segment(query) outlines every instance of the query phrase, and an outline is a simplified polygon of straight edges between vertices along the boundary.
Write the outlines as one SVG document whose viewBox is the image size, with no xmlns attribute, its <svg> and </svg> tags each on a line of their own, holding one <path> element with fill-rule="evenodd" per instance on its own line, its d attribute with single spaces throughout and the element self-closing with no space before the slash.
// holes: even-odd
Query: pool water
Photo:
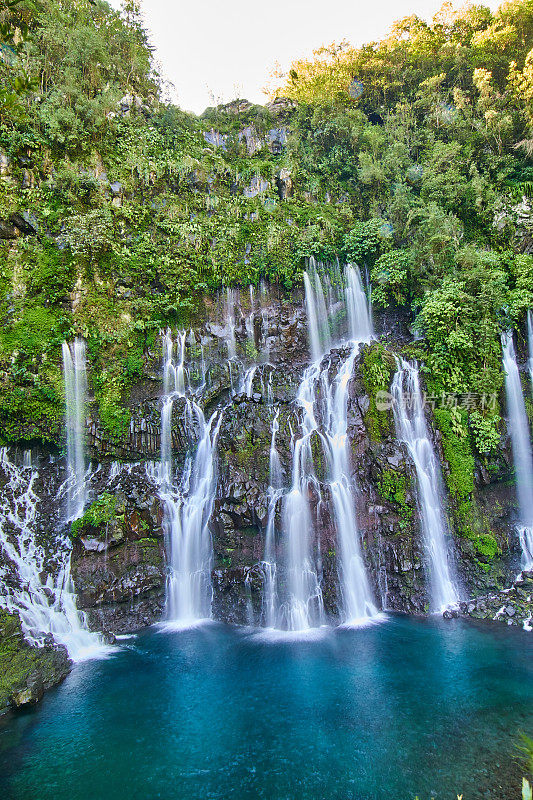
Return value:
<svg viewBox="0 0 533 800">
<path fill-rule="evenodd" d="M 533 637 L 528 633 L 498 625 L 476 625 L 459 620 L 424 619 L 390 616 L 382 623 L 359 629 L 325 629 L 308 637 L 292 638 L 212 623 L 182 632 L 153 628 L 121 643 L 121 649 L 108 659 L 79 664 L 63 684 L 49 693 L 35 711 L 10 717 L 0 728 L 0 790 L 2 797 L 20 800 L 182 800 L 200 798 L 390 800 L 442 798 L 518 798 L 522 769 L 515 757 L 520 731 L 533 733 Z"/>
</svg>

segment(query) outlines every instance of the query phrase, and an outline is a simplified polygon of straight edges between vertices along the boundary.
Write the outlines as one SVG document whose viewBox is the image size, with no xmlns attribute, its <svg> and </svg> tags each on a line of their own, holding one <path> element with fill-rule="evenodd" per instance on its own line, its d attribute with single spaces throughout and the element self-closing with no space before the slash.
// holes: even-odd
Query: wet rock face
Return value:
<svg viewBox="0 0 533 800">
<path fill-rule="evenodd" d="M 107 484 L 103 479 L 103 488 L 111 510 L 104 519 L 98 519 L 98 504 L 89 508 L 85 515 L 75 526 L 75 541 L 72 556 L 72 575 L 77 592 L 79 609 L 86 614 L 90 627 L 115 633 L 124 633 L 152 624 L 161 618 L 164 606 L 166 571 L 164 536 L 162 527 L 163 511 L 153 485 L 139 467 L 129 472 L 125 470 Z"/>
<path fill-rule="evenodd" d="M 213 542 L 213 617 L 241 624 L 263 624 L 264 549 L 268 510 L 269 454 L 274 414 L 278 414 L 277 446 L 286 491 L 291 484 L 292 461 L 291 442 L 300 432 L 301 412 L 295 400 L 303 370 L 309 363 L 306 320 L 302 295 L 295 294 L 292 303 L 272 294 L 267 299 L 251 298 L 235 311 L 234 330 L 237 358 L 228 366 L 228 331 L 224 324 L 225 297 L 206 301 L 206 318 L 187 341 L 188 396 L 194 396 L 208 419 L 213 412 L 223 412 L 217 442 L 217 489 L 210 525 Z M 147 475 L 146 464 L 160 459 L 162 394 L 161 353 L 155 350 L 145 380 L 133 388 L 128 404 L 133 421 L 120 441 L 108 439 L 94 409 L 88 424 L 88 440 L 93 469 L 89 495 L 97 501 L 109 495 L 104 517 L 87 512 L 82 523 L 75 525 L 72 573 L 80 607 L 92 628 L 117 633 L 132 631 L 160 620 L 164 613 L 167 574 L 164 514 L 156 483 Z M 348 438 L 351 449 L 352 484 L 363 557 L 377 606 L 395 611 L 426 613 L 430 604 L 426 559 L 419 526 L 413 465 L 403 446 L 396 440 L 391 412 L 384 413 L 378 421 L 372 390 L 366 385 L 365 358 L 369 347 L 364 347 L 355 360 L 347 407 Z M 459 573 L 470 594 L 488 595 L 509 584 L 519 558 L 513 527 L 514 490 L 504 485 L 506 463 L 500 473 L 479 473 L 476 492 L 479 506 L 504 553 L 483 571 L 469 539 L 454 536 Z M 312 444 L 318 491 L 311 488 L 309 497 L 314 528 L 312 545 L 326 612 L 331 621 L 338 621 L 343 600 L 339 595 L 339 546 L 331 510 L 326 459 L 320 437 L 315 435 Z M 66 476 L 62 458 L 39 462 L 38 495 L 49 477 L 56 488 L 42 494 L 38 542 L 52 540 L 58 527 L 56 491 Z M 199 434 L 185 412 L 185 398 L 175 398 L 172 415 L 172 451 L 178 475 L 188 452 L 195 447 Z M 409 319 L 403 312 L 375 314 L 375 327 L 392 352 L 410 340 Z M 284 587 L 285 546 L 281 499 L 275 512 L 275 548 L 280 586 Z M 332 381 L 349 354 L 347 347 L 332 350 L 323 364 Z M 243 388 L 244 371 L 254 363 L 258 365 L 247 387 Z M 123 466 L 111 469 L 111 458 L 123 458 Z"/>
<path fill-rule="evenodd" d="M 300 413 L 293 402 L 301 375 L 300 369 L 293 375 L 276 370 L 273 377 L 274 394 L 279 400 L 272 405 L 258 405 L 251 399 L 239 398 L 225 410 L 218 443 L 219 480 L 212 524 L 215 559 L 213 578 L 213 613 L 215 617 L 231 622 L 260 624 L 263 620 L 262 595 L 264 576 L 262 565 L 268 509 L 269 453 L 273 418 L 277 407 L 279 428 L 276 443 L 281 462 L 284 487 L 291 484 L 291 434 L 299 431 Z M 360 376 L 362 354 L 356 359 L 348 404 L 348 434 L 352 447 L 353 482 L 363 554 L 377 605 L 392 610 L 424 614 L 429 604 L 414 498 L 411 488 L 411 466 L 402 447 L 391 434 L 378 443 L 371 441 L 365 420 L 369 399 Z M 313 545 L 321 583 L 325 613 L 333 620 L 338 620 L 342 604 L 338 586 L 338 543 L 331 511 L 325 454 L 318 435 L 313 445 L 315 467 L 322 503 L 317 492 L 311 492 L 310 501 L 315 530 Z M 279 581 L 282 585 L 285 579 L 283 567 L 282 504 L 280 500 L 276 510 L 276 551 Z M 332 351 L 330 358 L 331 375 L 335 375 L 348 350 Z"/>
</svg>

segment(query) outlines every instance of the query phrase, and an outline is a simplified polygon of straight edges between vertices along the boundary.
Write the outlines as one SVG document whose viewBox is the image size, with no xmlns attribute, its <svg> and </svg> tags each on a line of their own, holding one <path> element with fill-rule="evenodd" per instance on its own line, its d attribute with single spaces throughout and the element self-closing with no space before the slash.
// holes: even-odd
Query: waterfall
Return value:
<svg viewBox="0 0 533 800">
<path fill-rule="evenodd" d="M 87 630 L 84 617 L 76 608 L 76 601 L 70 573 L 70 542 L 61 536 L 57 538 L 54 552 L 47 558 L 44 548 L 39 544 L 36 534 L 37 509 L 39 501 L 35 486 L 39 473 L 30 466 L 18 466 L 10 460 L 6 447 L 0 450 L 0 467 L 7 481 L 0 496 L 0 548 L 16 570 L 18 581 L 6 580 L 2 582 L 3 594 L 0 598 L 0 604 L 9 611 L 18 613 L 26 639 L 35 646 L 43 646 L 46 636 L 51 634 L 56 642 L 65 646 L 72 661 L 79 661 L 102 654 L 105 649 L 99 636 Z M 48 574 L 47 565 L 53 562 L 55 575 Z"/>
<path fill-rule="evenodd" d="M 201 409 L 194 401 L 188 400 L 185 411 L 186 424 L 191 429 L 199 427 L 199 439 L 195 456 L 187 458 L 179 486 L 161 482 L 160 494 L 165 506 L 164 524 L 169 544 L 169 573 L 167 591 L 167 616 L 169 621 L 183 625 L 188 625 L 211 616 L 211 603 L 212 597 L 211 574 L 213 556 L 211 534 L 209 530 L 209 522 L 213 507 L 216 489 L 215 448 L 222 415 L 215 424 L 216 411 L 207 422 Z"/>
<path fill-rule="evenodd" d="M 353 371 L 354 362 L 359 350 L 359 344 L 354 344 L 349 356 L 342 365 L 335 379 L 330 382 L 327 369 L 322 372 L 322 385 L 325 409 L 324 424 L 329 476 L 329 488 L 332 504 L 340 556 L 338 560 L 344 622 L 355 624 L 376 616 L 378 612 L 372 596 L 362 556 L 353 496 L 354 490 L 350 480 L 351 468 L 349 443 L 347 433 L 347 407 L 349 384 Z"/>
<path fill-rule="evenodd" d="M 176 344 L 177 360 L 175 364 L 173 359 L 174 345 L 170 328 L 163 335 L 163 383 L 165 395 L 174 394 L 181 397 L 185 396 L 186 390 L 185 354 L 186 336 L 186 331 L 178 332 L 176 336 Z"/>
<path fill-rule="evenodd" d="M 301 437 L 293 441 L 292 466 L 292 481 L 290 490 L 285 497 L 283 509 L 283 526 L 287 549 L 286 566 L 287 572 L 288 598 L 281 610 L 286 629 L 293 631 L 302 631 L 321 624 L 323 620 L 323 605 L 321 589 L 314 563 L 311 544 L 313 529 L 309 501 L 310 485 L 318 486 L 313 467 L 312 441 L 313 435 L 318 433 L 318 425 L 314 413 L 314 403 L 317 382 L 320 374 L 320 361 L 305 369 L 296 400 L 303 413 L 301 428 Z"/>
<path fill-rule="evenodd" d="M 225 312 L 226 322 L 225 329 L 226 341 L 228 352 L 228 360 L 236 359 L 235 315 L 235 291 L 227 286 L 226 293 Z"/>
<path fill-rule="evenodd" d="M 163 523 L 167 537 L 169 549 L 169 571 L 167 585 L 167 616 L 169 621 L 181 625 L 188 625 L 211 616 L 212 587 L 211 574 L 213 555 L 209 521 L 213 507 L 216 489 L 215 448 L 222 414 L 215 425 L 216 411 L 206 423 L 202 409 L 192 399 L 187 399 L 184 414 L 185 428 L 191 431 L 198 430 L 199 438 L 195 456 L 187 455 L 181 479 L 176 481 L 172 465 L 172 417 L 174 401 L 180 394 L 178 387 L 172 391 L 172 382 L 167 382 L 165 376 L 172 373 L 168 366 L 172 361 L 172 347 L 168 347 L 169 335 L 168 331 L 163 340 L 163 363 L 164 386 L 171 389 L 163 398 L 161 417 L 161 460 L 159 472 L 154 476 L 159 484 L 159 492 L 165 511 Z M 184 349 L 185 334 L 178 336 L 178 352 L 180 357 L 175 374 L 184 374 Z M 174 382 L 175 388 L 181 384 Z"/>
<path fill-rule="evenodd" d="M 533 389 L 533 313 L 531 309 L 528 309 L 527 315 L 528 337 L 528 365 L 531 383 Z"/>
<path fill-rule="evenodd" d="M 391 390 L 393 398 L 393 412 L 398 439 L 405 444 L 414 463 L 417 479 L 417 496 L 420 514 L 424 544 L 429 568 L 432 591 L 432 606 L 434 611 L 439 611 L 450 605 L 457 603 L 459 599 L 459 593 L 452 576 L 447 545 L 447 524 L 441 499 L 442 495 L 442 480 L 439 464 L 429 434 L 424 412 L 417 365 L 408 363 L 402 360 L 395 374 Z"/>
<path fill-rule="evenodd" d="M 520 522 L 518 530 L 522 553 L 521 568 L 527 570 L 533 568 L 533 465 L 528 422 L 513 342 L 512 331 L 502 333 L 503 361 L 510 432 L 516 475 L 517 491 L 519 504 Z"/>
<path fill-rule="evenodd" d="M 239 387 L 237 391 L 237 395 L 244 395 L 249 398 L 252 398 L 253 392 L 253 381 L 259 365 L 254 364 L 245 371 L 240 382 Z"/>
<path fill-rule="evenodd" d="M 367 300 L 363 287 L 359 269 L 351 265 L 347 265 L 345 269 L 345 299 L 348 318 L 350 338 L 355 341 L 362 342 L 369 342 L 374 336 L 370 304 Z"/>
<path fill-rule="evenodd" d="M 304 630 L 323 623 L 323 605 L 320 584 L 312 553 L 313 529 L 309 497 L 312 487 L 321 498 L 313 461 L 313 444 L 318 444 L 326 456 L 328 471 L 328 482 L 339 548 L 338 568 L 342 599 L 342 613 L 346 623 L 367 620 L 377 614 L 363 560 L 354 504 L 347 428 L 348 390 L 355 360 L 362 342 L 369 342 L 373 335 L 371 317 L 358 270 L 350 266 L 345 269 L 345 302 L 348 312 L 352 344 L 349 355 L 332 381 L 329 377 L 330 361 L 322 368 L 321 356 L 331 348 L 330 328 L 322 284 L 315 263 L 311 258 L 309 272 L 304 272 L 304 281 L 310 345 L 313 362 L 305 371 L 298 390 L 296 401 L 302 412 L 301 436 L 293 441 L 291 488 L 284 498 L 282 519 L 285 542 L 288 597 L 281 607 L 277 622 L 291 630 Z M 275 596 L 268 572 L 265 590 L 267 617 L 274 619 Z M 272 526 L 278 494 L 273 490 L 272 467 L 268 524 Z M 328 282 L 328 300 L 333 313 L 339 304 L 332 284 Z M 267 530 L 267 546 L 265 550 L 265 562 L 272 563 L 266 552 L 272 547 L 273 530 Z M 342 285 L 340 268 L 336 268 L 334 286 Z M 273 451 L 276 429 L 274 425 L 271 455 Z"/>
<path fill-rule="evenodd" d="M 72 344 L 63 343 L 62 348 L 65 390 L 66 412 L 67 454 L 68 483 L 67 494 L 67 519 L 71 521 L 81 516 L 86 502 L 86 491 L 85 424 L 85 416 L 87 397 L 87 384 L 85 342 L 77 337 Z"/>
<path fill-rule="evenodd" d="M 272 628 L 276 626 L 277 618 L 277 570 L 275 546 L 275 517 L 277 504 L 282 495 L 282 471 L 278 452 L 276 448 L 276 438 L 279 428 L 279 407 L 276 411 L 272 425 L 272 433 L 269 457 L 268 513 L 265 540 L 265 547 L 263 567 L 264 577 L 264 592 L 263 596 L 264 620 L 266 627 Z"/>
<path fill-rule="evenodd" d="M 172 478 L 172 422 L 173 396 L 171 395 L 164 398 L 161 414 L 161 481 L 163 485 L 170 486 Z"/>
<path fill-rule="evenodd" d="M 328 316 L 321 280 L 317 270 L 315 260 L 311 257 L 308 271 L 304 271 L 303 275 L 310 345 L 312 361 L 317 362 L 323 354 L 331 348 L 331 340 Z"/>
</svg>

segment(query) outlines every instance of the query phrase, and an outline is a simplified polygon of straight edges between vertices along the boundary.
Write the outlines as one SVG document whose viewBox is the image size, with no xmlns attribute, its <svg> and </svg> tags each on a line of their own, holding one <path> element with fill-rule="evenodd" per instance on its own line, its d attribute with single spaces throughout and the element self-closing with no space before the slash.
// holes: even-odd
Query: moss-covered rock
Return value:
<svg viewBox="0 0 533 800">
<path fill-rule="evenodd" d="M 55 644 L 51 638 L 43 647 L 34 647 L 25 640 L 18 616 L 0 608 L 0 714 L 11 708 L 17 708 L 36 704 L 42 698 L 44 691 L 61 682 L 69 673 L 71 665 L 66 648 Z"/>
</svg>

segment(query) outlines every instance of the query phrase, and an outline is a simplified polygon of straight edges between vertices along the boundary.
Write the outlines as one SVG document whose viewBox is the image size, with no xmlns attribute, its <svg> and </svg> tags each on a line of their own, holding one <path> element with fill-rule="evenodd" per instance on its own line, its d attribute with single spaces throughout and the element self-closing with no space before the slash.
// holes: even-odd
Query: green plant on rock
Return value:
<svg viewBox="0 0 533 800">
<path fill-rule="evenodd" d="M 378 490 L 383 498 L 397 507 L 398 513 L 400 519 L 399 526 L 401 530 L 405 530 L 409 528 L 412 521 L 414 510 L 412 505 L 407 502 L 408 480 L 406 476 L 391 469 L 388 469 L 383 471 L 380 479 L 378 483 Z"/>
<path fill-rule="evenodd" d="M 378 306 L 386 307 L 392 303 L 403 304 L 410 299 L 412 290 L 411 269 L 411 257 L 409 252 L 405 250 L 392 250 L 381 255 L 373 267 L 371 275 L 373 287 L 373 300 Z"/>
<path fill-rule="evenodd" d="M 361 367 L 361 373 L 366 392 L 369 399 L 369 406 L 365 416 L 365 423 L 372 441 L 379 442 L 390 430 L 390 412 L 380 407 L 388 392 L 395 364 L 394 356 L 381 344 L 376 342 L 366 347 L 363 352 Z"/>
<path fill-rule="evenodd" d="M 100 497 L 91 504 L 83 516 L 73 522 L 71 528 L 71 534 L 74 538 L 80 536 L 86 528 L 99 528 L 115 519 L 123 521 L 124 517 L 119 512 L 117 497 L 105 491 Z"/>
</svg>

